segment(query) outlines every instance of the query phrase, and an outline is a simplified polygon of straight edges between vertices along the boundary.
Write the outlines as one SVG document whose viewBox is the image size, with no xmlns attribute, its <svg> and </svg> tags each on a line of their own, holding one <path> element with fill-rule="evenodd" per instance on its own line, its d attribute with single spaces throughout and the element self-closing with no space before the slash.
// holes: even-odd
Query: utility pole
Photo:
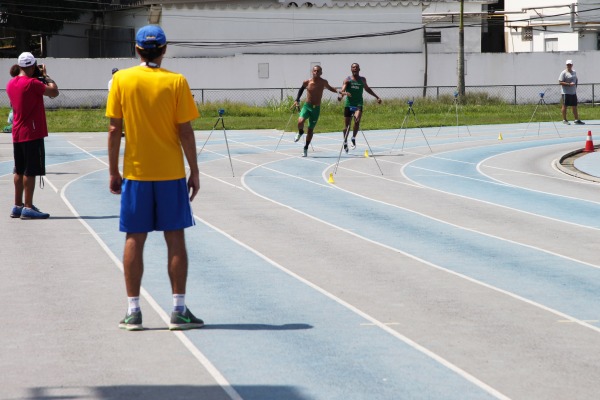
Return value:
<svg viewBox="0 0 600 400">
<path fill-rule="evenodd" d="M 424 24 L 423 29 L 424 51 L 424 70 L 423 91 L 423 95 L 422 93 L 423 98 L 426 98 L 427 93 L 428 79 L 428 53 L 427 34 L 426 27 Z"/>
<path fill-rule="evenodd" d="M 457 88 L 458 94 L 462 99 L 465 94 L 465 90 L 464 55 L 464 0 L 460 0 L 460 10 L 459 33 L 459 41 L 458 64 L 458 83 Z"/>
</svg>

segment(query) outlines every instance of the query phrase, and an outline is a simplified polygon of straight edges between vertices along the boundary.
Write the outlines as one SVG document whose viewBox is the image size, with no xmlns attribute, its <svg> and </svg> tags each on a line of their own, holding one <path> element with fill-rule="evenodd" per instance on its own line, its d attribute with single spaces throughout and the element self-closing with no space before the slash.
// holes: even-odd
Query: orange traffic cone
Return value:
<svg viewBox="0 0 600 400">
<path fill-rule="evenodd" d="M 594 152 L 594 146 L 593 144 L 591 131 L 588 131 L 585 147 L 584 152 Z"/>
</svg>

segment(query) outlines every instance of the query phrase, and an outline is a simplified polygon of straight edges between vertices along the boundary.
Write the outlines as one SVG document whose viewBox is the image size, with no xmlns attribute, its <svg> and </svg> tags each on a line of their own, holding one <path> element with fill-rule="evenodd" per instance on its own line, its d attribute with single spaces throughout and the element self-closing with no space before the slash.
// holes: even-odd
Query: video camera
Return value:
<svg viewBox="0 0 600 400">
<path fill-rule="evenodd" d="M 43 75 L 43 65 L 37 65 L 37 61 L 33 72 L 33 77 L 39 80 L 43 83 L 47 85 L 48 83 Z"/>
</svg>

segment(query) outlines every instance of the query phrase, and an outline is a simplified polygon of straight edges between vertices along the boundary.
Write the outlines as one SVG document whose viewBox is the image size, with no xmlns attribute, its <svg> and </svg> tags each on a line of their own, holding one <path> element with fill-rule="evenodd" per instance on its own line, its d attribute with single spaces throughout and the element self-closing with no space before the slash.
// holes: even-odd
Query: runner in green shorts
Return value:
<svg viewBox="0 0 600 400">
<path fill-rule="evenodd" d="M 343 133 L 344 147 L 345 151 L 348 152 L 347 137 L 348 139 L 352 119 L 354 119 L 353 134 L 351 138 L 351 145 L 353 150 L 356 146 L 356 137 L 359 130 L 360 122 L 362 116 L 363 106 L 363 90 L 376 98 L 377 103 L 381 104 L 381 100 L 368 85 L 365 77 L 359 75 L 360 67 L 358 63 L 351 64 L 351 73 L 353 74 L 345 79 L 342 87 L 342 91 L 338 97 L 338 101 L 342 100 L 344 93 L 348 94 L 345 103 L 344 115 L 345 119 L 345 125 Z M 356 107 L 357 109 L 353 114 L 350 110 L 350 107 Z"/>
<path fill-rule="evenodd" d="M 302 86 L 299 90 L 295 101 L 293 107 L 298 107 L 300 102 L 301 97 L 305 89 L 307 90 L 307 96 L 306 101 L 300 112 L 298 122 L 298 133 L 295 138 L 295 142 L 298 142 L 304 133 L 304 123 L 308 118 L 309 121 L 307 134 L 302 156 L 307 157 L 307 151 L 313 136 L 314 130 L 318 120 L 320 112 L 320 106 L 322 99 L 324 89 L 326 88 L 332 92 L 342 94 L 342 92 L 329 85 L 328 81 L 321 78 L 322 72 L 321 66 L 317 65 L 312 68 L 312 78 L 303 82 Z"/>
</svg>

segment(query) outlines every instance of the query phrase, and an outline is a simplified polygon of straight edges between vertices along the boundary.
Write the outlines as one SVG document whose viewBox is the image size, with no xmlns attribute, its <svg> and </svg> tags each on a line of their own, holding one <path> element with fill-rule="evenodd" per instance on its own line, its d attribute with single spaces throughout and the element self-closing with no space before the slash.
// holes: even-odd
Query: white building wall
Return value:
<svg viewBox="0 0 600 400">
<path fill-rule="evenodd" d="M 343 54 L 335 55 L 314 54 L 310 55 L 244 55 L 216 58 L 166 58 L 162 64 L 165 68 L 184 74 L 193 89 L 296 88 L 309 77 L 312 63 L 320 63 L 324 71 L 323 77 L 338 88 L 345 77 L 350 74 L 350 65 L 354 62 L 360 63 L 363 75 L 367 77 L 369 85 L 375 87 L 417 87 L 423 85 L 424 65 L 424 54 Z M 585 52 L 486 54 L 471 53 L 466 55 L 466 86 L 489 85 L 525 85 L 540 84 L 557 85 L 558 76 L 565 67 L 565 59 L 572 59 L 581 83 L 600 83 L 600 51 Z M 139 59 L 41 59 L 41 63 L 47 63 L 48 71 L 61 89 L 105 89 L 113 67 L 123 68 L 138 65 Z M 429 54 L 428 82 L 430 86 L 456 86 L 457 54 Z M 258 69 L 260 64 L 269 64 L 269 78 L 259 78 Z M 6 71 L 17 61 L 13 59 L 0 59 L 0 69 Z M 0 75 L 0 84 L 4 89 L 10 76 L 6 73 Z"/>
<path fill-rule="evenodd" d="M 241 53 L 291 54 L 296 53 L 353 53 L 420 52 L 422 48 L 421 7 L 417 1 L 406 3 L 386 3 L 379 5 L 330 6 L 318 7 L 287 7 L 279 5 L 259 8 L 250 6 L 213 6 L 192 4 L 184 5 L 164 5 L 162 11 L 161 25 L 165 31 L 169 42 L 186 44 L 171 47 L 171 57 L 203 57 L 226 56 Z M 417 29 L 416 31 L 400 35 L 373 37 L 361 39 L 326 41 L 312 41 L 319 38 L 346 38 L 376 33 L 406 30 Z M 243 46 L 244 42 L 265 42 L 272 42 L 264 45 Z M 240 46 L 232 45 L 217 45 L 224 42 L 240 42 Z M 277 41 L 289 41 L 283 45 L 273 44 Z M 218 43 L 214 47 L 209 43 Z"/>
</svg>

